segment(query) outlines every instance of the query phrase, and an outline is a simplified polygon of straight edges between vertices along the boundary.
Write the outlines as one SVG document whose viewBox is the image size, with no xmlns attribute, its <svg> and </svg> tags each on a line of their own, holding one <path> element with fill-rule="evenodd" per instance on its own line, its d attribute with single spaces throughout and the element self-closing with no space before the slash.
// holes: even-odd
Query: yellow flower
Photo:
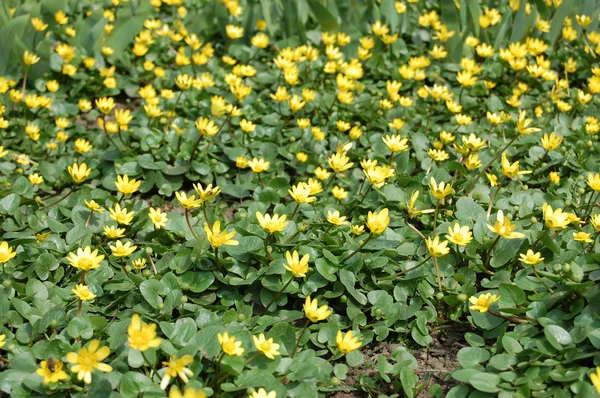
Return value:
<svg viewBox="0 0 600 398">
<path fill-rule="evenodd" d="M 502 155 L 502 159 L 501 163 L 502 167 L 501 171 L 503 175 L 510 179 L 514 178 L 518 175 L 527 174 L 531 173 L 533 171 L 519 171 L 519 161 L 515 161 L 514 163 L 510 164 L 505 151 Z"/>
<path fill-rule="evenodd" d="M 500 209 L 497 214 L 496 221 L 493 226 L 489 224 L 486 224 L 489 230 L 504 238 L 509 239 L 515 239 L 524 238 L 526 235 L 513 231 L 516 229 L 516 225 L 512 224 L 509 219 L 504 216 L 502 211 Z"/>
<path fill-rule="evenodd" d="M 105 225 L 103 228 L 103 232 L 105 236 L 111 239 L 115 239 L 120 238 L 124 236 L 126 230 L 123 228 L 118 228 L 113 226 L 109 226 Z"/>
<path fill-rule="evenodd" d="M 103 97 L 95 100 L 96 105 L 100 111 L 102 113 L 106 115 L 110 113 L 113 109 L 115 106 L 115 102 L 113 98 L 111 97 Z"/>
<path fill-rule="evenodd" d="M 599 214 L 595 214 L 590 217 L 590 221 L 593 226 L 595 230 L 595 231 L 600 232 L 600 212 Z"/>
<path fill-rule="evenodd" d="M 121 207 L 118 203 L 114 205 L 114 208 L 109 208 L 110 218 L 117 222 L 118 224 L 129 225 L 134 217 L 134 210 L 128 213 L 125 207 L 121 208 Z"/>
<path fill-rule="evenodd" d="M 148 215 L 153 224 L 154 224 L 155 228 L 159 229 L 165 227 L 168 220 L 167 215 L 166 213 L 161 212 L 161 210 L 157 208 L 157 209 L 151 207 L 150 206 Z"/>
<path fill-rule="evenodd" d="M 533 250 L 529 249 L 526 254 L 521 253 L 519 257 L 519 260 L 525 264 L 534 265 L 544 260 L 543 256 L 542 258 L 540 252 L 535 252 L 534 254 Z"/>
<path fill-rule="evenodd" d="M 28 176 L 28 180 L 34 185 L 38 185 L 43 183 L 44 182 L 44 178 L 36 173 L 35 173 Z"/>
<path fill-rule="evenodd" d="M 41 31 L 45 30 L 48 26 L 48 24 L 45 24 L 42 19 L 37 17 L 33 17 L 32 19 L 31 17 L 31 23 L 35 30 L 37 31 Z"/>
<path fill-rule="evenodd" d="M 558 172 L 550 172 L 549 175 L 549 179 L 553 184 L 557 184 L 557 186 L 560 182 L 560 174 L 559 176 Z"/>
<path fill-rule="evenodd" d="M 4 334 L 0 334 L 0 348 L 2 348 L 6 343 L 5 338 L 6 340 L 6 335 Z"/>
<path fill-rule="evenodd" d="M 219 126 L 215 125 L 213 121 L 209 119 L 204 117 L 201 117 L 195 121 L 196 128 L 197 128 L 201 135 L 206 136 L 212 136 L 216 135 L 219 131 Z"/>
<path fill-rule="evenodd" d="M 353 338 L 353 332 L 349 331 L 344 334 L 339 330 L 336 336 L 336 343 L 339 349 L 342 354 L 347 354 L 361 347 L 362 343 L 359 338 L 360 337 L 354 336 Z"/>
<path fill-rule="evenodd" d="M 172 378 L 179 377 L 186 384 L 189 380 L 188 376 L 192 376 L 193 372 L 186 366 L 193 362 L 193 355 L 185 355 L 180 358 L 175 357 L 177 356 L 172 356 L 168 362 L 162 362 L 163 365 L 166 366 L 165 372 L 161 380 L 160 387 L 164 390 L 168 385 Z"/>
<path fill-rule="evenodd" d="M 348 196 L 348 191 L 343 188 L 344 187 L 334 186 L 332 189 L 332 193 L 335 198 L 340 201 L 346 199 Z"/>
<path fill-rule="evenodd" d="M 200 207 L 203 202 L 202 199 L 196 199 L 195 195 L 191 195 L 188 197 L 185 192 L 181 191 L 176 191 L 175 194 L 182 207 L 189 210 L 194 209 Z"/>
<path fill-rule="evenodd" d="M 498 301 L 500 297 L 496 295 L 489 293 L 485 293 L 487 294 L 482 294 L 478 297 L 472 296 L 469 298 L 470 304 L 474 304 L 469 307 L 469 309 L 483 313 L 487 312 L 492 304 Z"/>
<path fill-rule="evenodd" d="M 244 33 L 244 28 L 237 26 L 229 24 L 227 25 L 226 26 L 226 32 L 227 36 L 231 39 L 237 39 L 242 37 Z"/>
<path fill-rule="evenodd" d="M 80 139 L 76 139 L 74 144 L 75 148 L 75 149 L 79 154 L 83 154 L 89 152 L 92 148 L 92 146 L 89 141 L 85 140 L 86 139 L 78 138 Z"/>
<path fill-rule="evenodd" d="M 103 372 L 112 372 L 112 367 L 101 362 L 110 355 L 110 350 L 108 346 L 104 346 L 100 348 L 100 341 L 95 339 L 91 341 L 87 348 L 82 348 L 77 352 L 70 352 L 66 355 L 67 361 L 73 365 L 70 369 L 73 373 L 77 373 L 78 380 L 83 380 L 87 384 L 91 384 L 91 375 L 93 370 L 96 369 Z"/>
<path fill-rule="evenodd" d="M 575 232 L 572 234 L 573 238 L 573 240 L 580 242 L 589 243 L 593 242 L 592 235 L 592 234 L 581 231 L 576 233 Z"/>
<path fill-rule="evenodd" d="M 349 162 L 350 159 L 343 153 L 338 152 L 329 157 L 328 162 L 332 169 L 337 173 L 350 169 L 354 163 Z"/>
<path fill-rule="evenodd" d="M 239 244 L 238 240 L 231 239 L 236 235 L 236 231 L 228 232 L 226 230 L 220 231 L 220 223 L 218 220 L 213 223 L 212 229 L 208 224 L 204 224 L 204 229 L 208 240 L 213 247 L 217 248 L 223 245 L 228 245 L 235 246 Z"/>
<path fill-rule="evenodd" d="M 318 305 L 318 299 L 311 300 L 310 296 L 307 296 L 305 302 L 303 306 L 304 312 L 307 319 L 314 323 L 324 320 L 330 315 L 333 313 L 326 304 L 320 307 Z"/>
<path fill-rule="evenodd" d="M 435 209 L 418 210 L 415 208 L 416 202 L 420 193 L 419 191 L 413 191 L 411 195 L 410 203 L 406 203 L 407 207 L 408 214 L 410 218 L 424 214 L 433 213 Z"/>
<path fill-rule="evenodd" d="M 208 398 L 205 392 L 201 390 L 197 390 L 191 387 L 184 387 L 183 394 L 177 386 L 172 386 L 169 392 L 168 398 Z"/>
<path fill-rule="evenodd" d="M 78 184 L 84 182 L 90 174 L 91 169 L 87 167 L 86 163 L 81 163 L 79 166 L 76 162 L 72 166 L 68 166 L 68 171 L 74 182 Z"/>
<path fill-rule="evenodd" d="M 479 154 L 470 154 L 465 162 L 465 167 L 469 170 L 473 170 L 479 168 L 482 164 L 479 158 Z"/>
<path fill-rule="evenodd" d="M 146 259 L 144 258 L 133 259 L 132 264 L 133 268 L 138 269 L 144 269 L 146 266 Z"/>
<path fill-rule="evenodd" d="M 28 66 L 36 64 L 40 59 L 40 57 L 34 54 L 29 52 L 30 51 L 25 51 L 23 55 L 23 61 L 26 66 Z"/>
<path fill-rule="evenodd" d="M 120 241 L 122 240 L 117 240 L 114 246 L 112 245 L 108 245 L 111 250 L 113 255 L 117 257 L 126 257 L 130 255 L 136 250 L 137 246 L 131 244 L 131 242 L 127 242 L 124 244 Z"/>
<path fill-rule="evenodd" d="M 242 156 L 237 156 L 236 159 L 236 166 L 239 168 L 247 168 L 248 166 L 248 160 L 246 157 Z"/>
<path fill-rule="evenodd" d="M 142 182 L 141 180 L 132 179 L 130 180 L 127 174 L 122 176 L 118 175 L 116 180 L 115 185 L 118 190 L 125 195 L 133 194 L 138 190 Z"/>
<path fill-rule="evenodd" d="M 76 253 L 70 253 L 66 256 L 71 266 L 72 266 L 86 272 L 99 267 L 101 262 L 104 258 L 104 255 L 98 255 L 98 249 L 92 251 L 89 245 L 84 248 L 78 248 Z"/>
<path fill-rule="evenodd" d="M 563 212 L 562 208 L 558 208 L 554 211 L 551 206 L 544 202 L 543 207 L 543 215 L 545 222 L 546 226 L 553 229 L 558 231 L 566 228 L 570 224 L 569 213 Z"/>
<path fill-rule="evenodd" d="M 518 132 L 522 135 L 531 134 L 541 131 L 541 129 L 530 125 L 533 123 L 533 120 L 526 117 L 526 112 L 522 109 L 519 114 L 518 120 L 517 123 L 517 128 Z"/>
<path fill-rule="evenodd" d="M 55 360 L 51 358 L 47 361 L 42 361 L 39 368 L 35 371 L 39 376 L 43 377 L 43 383 L 47 384 L 60 382 L 60 381 L 68 379 L 68 375 L 63 369 L 63 362 Z"/>
<path fill-rule="evenodd" d="M 450 249 L 447 246 L 449 242 L 445 240 L 440 242 L 439 236 L 435 236 L 433 240 L 428 236 L 426 240 L 426 245 L 431 256 L 434 257 L 441 257 L 449 253 Z"/>
<path fill-rule="evenodd" d="M 590 173 L 589 175 L 588 173 L 587 183 L 593 190 L 597 192 L 600 191 L 600 174 L 596 174 Z"/>
<path fill-rule="evenodd" d="M 1 144 L 0 147 L 0 159 L 8 154 L 8 150 L 5 150 L 3 146 Z M 0 125 L 1 123 L 3 118 L 0 118 Z M 0 128 L 2 128 L 1 125 Z"/>
<path fill-rule="evenodd" d="M 460 246 L 464 246 L 471 242 L 473 238 L 468 226 L 463 226 L 461 227 L 459 223 L 455 223 L 453 228 L 449 226 L 448 231 L 447 239 L 452 242 Z"/>
<path fill-rule="evenodd" d="M 7 242 L 3 241 L 0 244 L 0 263 L 5 263 L 16 256 L 16 253 L 11 246 L 9 246 Z"/>
<path fill-rule="evenodd" d="M 258 336 L 252 336 L 255 345 L 258 351 L 262 352 L 268 359 L 274 360 L 276 356 L 281 356 L 279 349 L 280 345 L 274 342 L 273 338 L 266 339 L 265 335 L 262 333 Z"/>
<path fill-rule="evenodd" d="M 497 176 L 492 174 L 490 174 L 486 172 L 486 176 L 489 182 L 491 187 L 496 187 L 497 185 Z"/>
<path fill-rule="evenodd" d="M 296 277 L 305 277 L 309 269 L 308 263 L 309 259 L 309 254 L 305 254 L 300 260 L 298 251 L 293 251 L 293 253 L 288 252 L 287 250 L 286 255 L 287 264 L 284 264 L 284 268 L 292 273 Z"/>
<path fill-rule="evenodd" d="M 430 188 L 433 195 L 435 197 L 439 200 L 442 205 L 444 205 L 445 197 L 452 194 L 454 190 L 450 184 L 446 185 L 444 182 L 440 182 L 438 186 L 435 179 L 432 176 L 430 179 Z"/>
<path fill-rule="evenodd" d="M 599 365 L 596 369 L 596 372 L 591 374 L 590 376 L 590 380 L 591 380 L 597 392 L 600 394 L 600 367 Z"/>
<path fill-rule="evenodd" d="M 283 231 L 288 224 L 290 223 L 286 221 L 287 215 L 278 216 L 276 213 L 272 216 L 268 214 L 263 215 L 257 210 L 256 215 L 257 219 L 261 227 L 266 231 L 270 233 L 279 232 Z"/>
<path fill-rule="evenodd" d="M 263 388 L 259 388 L 258 391 L 256 391 L 252 392 L 249 396 L 249 398 L 277 398 L 276 393 L 276 391 L 272 391 L 268 392 Z"/>
<path fill-rule="evenodd" d="M 155 348 L 159 347 L 161 343 L 161 339 L 156 337 L 156 324 L 147 324 L 141 321 L 140 317 L 137 313 L 132 316 L 131 322 L 128 328 L 128 340 L 130 348 L 144 352 L 150 348 Z"/>
<path fill-rule="evenodd" d="M 361 224 L 362 225 L 351 225 L 350 228 L 351 232 L 357 236 L 362 234 L 363 232 L 364 234 L 365 226 Z"/>
<path fill-rule="evenodd" d="M 321 167 L 317 167 L 316 169 L 315 167 L 314 173 L 317 178 L 322 181 L 326 180 L 332 174 L 326 170 L 327 169 Z"/>
<path fill-rule="evenodd" d="M 315 201 L 317 197 L 311 196 L 311 191 L 310 186 L 304 182 L 300 182 L 294 186 L 288 191 L 292 197 L 296 202 L 300 204 L 305 203 L 311 203 Z"/>
<path fill-rule="evenodd" d="M 332 210 L 329 210 L 326 217 L 327 221 L 332 224 L 336 226 L 339 226 L 349 224 L 349 222 L 347 221 L 345 216 L 340 216 L 340 214 L 337 210 L 333 212 L 330 211 Z"/>
<path fill-rule="evenodd" d="M 389 209 L 385 208 L 378 213 L 376 212 L 369 212 L 368 215 L 366 224 L 370 231 L 374 234 L 378 235 L 383 233 L 389 225 L 390 219 L 388 215 L 388 210 Z"/>
<path fill-rule="evenodd" d="M 241 347 L 242 343 L 241 341 L 236 341 L 236 338 L 233 336 L 230 337 L 227 332 L 222 334 L 218 333 L 218 340 L 220 345 L 222 349 L 227 355 L 234 356 L 241 356 L 245 351 L 245 349 Z"/>
<path fill-rule="evenodd" d="M 200 183 L 196 184 L 193 185 L 193 186 L 200 199 L 204 202 L 208 201 L 212 199 L 218 195 L 221 191 L 219 187 L 220 186 L 215 186 L 214 188 L 212 184 L 208 184 L 204 189 Z"/>
<path fill-rule="evenodd" d="M 382 140 L 389 150 L 394 153 L 399 152 L 403 152 L 408 150 L 408 138 L 403 138 L 399 135 L 387 135 L 384 137 L 382 137 Z"/>
<path fill-rule="evenodd" d="M 248 162 L 248 164 L 252 171 L 256 173 L 260 173 L 265 171 L 269 169 L 270 163 L 261 158 L 262 159 L 253 158 L 252 160 Z"/>
<path fill-rule="evenodd" d="M 552 132 L 549 137 L 546 133 L 545 133 L 541 139 L 542 146 L 547 150 L 552 151 L 559 147 L 563 140 L 561 136 L 557 136 L 555 132 Z"/>
<path fill-rule="evenodd" d="M 190 88 L 192 85 L 193 81 L 193 77 L 186 74 L 180 74 L 176 76 L 175 81 L 176 85 L 182 90 L 186 90 Z"/>
<path fill-rule="evenodd" d="M 90 301 L 97 297 L 96 296 L 96 295 L 91 292 L 88 287 L 82 284 L 76 284 L 75 288 L 71 290 L 76 296 L 79 300 L 84 301 Z"/>
</svg>

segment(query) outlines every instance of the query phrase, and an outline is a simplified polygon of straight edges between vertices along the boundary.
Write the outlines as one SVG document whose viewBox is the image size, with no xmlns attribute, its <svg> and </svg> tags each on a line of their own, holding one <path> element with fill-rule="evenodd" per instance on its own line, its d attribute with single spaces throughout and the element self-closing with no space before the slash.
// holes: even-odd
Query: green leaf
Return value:
<svg viewBox="0 0 600 398">
<path fill-rule="evenodd" d="M 501 381 L 500 376 L 496 374 L 488 373 L 478 372 L 469 377 L 469 383 L 477 390 L 490 393 L 494 393 L 500 391 L 498 385 Z"/>
<path fill-rule="evenodd" d="M 481 363 L 486 362 L 490 357 L 490 353 L 483 348 L 475 347 L 464 347 L 458 351 L 457 355 L 457 359 L 463 368 L 467 368 L 474 367 Z"/>
<path fill-rule="evenodd" d="M 17 195 L 12 193 L 0 200 L 0 214 L 6 214 L 15 212 L 19 206 L 21 202 L 21 198 Z"/>
<path fill-rule="evenodd" d="M 508 263 L 509 261 L 514 259 L 519 251 L 524 240 L 522 239 L 501 239 L 494 250 L 490 261 L 490 265 L 494 268 L 498 268 Z"/>
<path fill-rule="evenodd" d="M 160 281 L 153 279 L 147 280 L 141 283 L 140 287 L 140 291 L 145 300 L 154 308 L 158 310 L 161 305 L 162 307 L 163 301 L 162 296 L 168 293 L 168 289 Z"/>
<path fill-rule="evenodd" d="M 561 327 L 557 325 L 549 325 L 544 328 L 544 334 L 546 338 L 554 348 L 561 350 L 563 346 L 571 344 L 573 341 L 571 336 L 568 331 Z"/>
<path fill-rule="evenodd" d="M 515 306 L 523 303 L 527 300 L 524 292 L 521 288 L 517 286 L 512 284 L 502 283 L 499 287 L 500 302 L 507 302 Z"/>
<path fill-rule="evenodd" d="M 550 41 L 549 45 L 551 49 L 552 47 L 560 35 L 561 35 L 564 22 L 564 20 L 571 12 L 572 7 L 575 2 L 569 1 L 563 1 L 552 18 L 551 26 L 550 31 Z"/>
<path fill-rule="evenodd" d="M 484 208 L 469 197 L 461 197 L 456 204 L 456 218 L 462 221 L 467 221 L 474 222 L 487 214 Z"/>
<path fill-rule="evenodd" d="M 324 32 L 337 32 L 340 28 L 340 27 L 334 16 L 332 14 L 329 9 L 324 6 L 317 0 L 307 0 L 310 8 L 311 13 L 320 25 Z"/>
<path fill-rule="evenodd" d="M 340 281 L 346 288 L 349 294 L 356 300 L 361 304 L 364 305 L 367 303 L 367 297 L 363 294 L 359 292 L 355 289 L 355 285 L 356 281 L 355 276 L 351 271 L 345 269 L 341 269 L 339 272 Z"/>
</svg>

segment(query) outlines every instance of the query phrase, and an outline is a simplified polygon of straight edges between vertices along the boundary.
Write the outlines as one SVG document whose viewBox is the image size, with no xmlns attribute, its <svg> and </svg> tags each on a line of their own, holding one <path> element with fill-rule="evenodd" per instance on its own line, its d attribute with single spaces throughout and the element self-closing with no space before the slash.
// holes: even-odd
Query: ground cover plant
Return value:
<svg viewBox="0 0 600 398">
<path fill-rule="evenodd" d="M 600 393 L 600 244 L 599 116 L 600 82 L 599 0 L 476 1 L 377 0 L 5 0 L 0 3 L 0 393 L 12 396 L 169 397 L 522 397 L 594 397 Z"/>
</svg>

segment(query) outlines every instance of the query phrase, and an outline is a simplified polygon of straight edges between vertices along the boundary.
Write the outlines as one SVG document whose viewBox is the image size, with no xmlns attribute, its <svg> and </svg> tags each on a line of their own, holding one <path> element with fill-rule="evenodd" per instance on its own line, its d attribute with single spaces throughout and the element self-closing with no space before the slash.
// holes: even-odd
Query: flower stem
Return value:
<svg viewBox="0 0 600 398">
<path fill-rule="evenodd" d="M 522 323 L 522 324 L 526 323 L 537 322 L 537 319 L 527 317 L 524 319 L 512 316 L 506 316 L 488 309 L 488 312 L 492 315 L 512 322 L 517 323 Z"/>
<path fill-rule="evenodd" d="M 496 239 L 493 242 L 490 248 L 487 250 L 484 265 L 484 272 L 490 274 L 490 271 L 488 270 L 489 260 L 490 262 L 491 253 L 494 248 L 498 242 L 500 238 L 500 235 L 497 235 Z"/>
<path fill-rule="evenodd" d="M 433 257 L 433 259 L 436 270 L 438 285 L 440 292 L 443 288 L 442 286 L 441 273 L 437 259 L 437 257 Z"/>
<path fill-rule="evenodd" d="M 543 280 L 537 271 L 534 264 L 533 266 L 532 264 L 532 268 L 536 277 L 539 281 L 549 292 L 554 293 L 554 292 Z"/>
<path fill-rule="evenodd" d="M 429 260 L 431 259 L 431 256 L 427 256 L 425 259 L 415 266 L 411 268 L 404 271 L 399 272 L 395 274 L 385 278 L 386 279 L 391 279 L 399 277 L 414 270 L 415 270 L 425 264 Z"/>
<path fill-rule="evenodd" d="M 92 217 L 93 213 L 93 211 L 90 211 L 90 213 L 86 221 L 85 226 L 87 227 Z"/>
<path fill-rule="evenodd" d="M 501 187 L 506 179 L 506 177 L 504 177 L 498 184 L 495 191 L 490 199 L 490 202 L 487 211 L 487 218 L 485 219 L 489 220 L 491 213 L 492 208 L 494 203 L 494 201 Z"/>
<path fill-rule="evenodd" d="M 192 226 L 191 223 L 189 216 L 189 212 L 187 208 L 184 210 L 186 221 L 189 228 L 195 238 L 195 239 L 199 239 L 198 235 L 197 235 Z"/>
<path fill-rule="evenodd" d="M 480 172 L 473 181 L 470 186 L 466 189 L 465 194 L 466 195 L 468 195 L 477 182 L 488 168 L 507 150 L 509 146 L 517 140 L 520 136 L 518 133 L 517 135 L 510 140 L 501 151 L 500 151 L 484 166 Z"/>
<path fill-rule="evenodd" d="M 299 345 L 310 323 L 310 321 L 311 320 L 307 319 L 304 325 L 301 333 L 297 340 L 294 348 L 290 356 L 290 358 L 294 358 L 295 355 L 299 347 Z"/>
<path fill-rule="evenodd" d="M 374 233 L 370 233 L 360 246 L 355 250 L 347 256 L 341 261 L 342 263 L 348 260 L 358 253 L 369 241 L 372 238 L 373 234 Z"/>
<path fill-rule="evenodd" d="M 125 272 L 126 276 L 129 276 L 129 272 L 127 270 L 125 266 L 124 259 L 125 258 L 121 257 L 121 265 L 124 272 Z"/>
<path fill-rule="evenodd" d="M 284 285 L 280 290 L 270 301 L 265 307 L 265 312 L 268 311 L 269 307 L 278 299 L 283 292 L 288 286 L 292 281 L 294 278 L 292 275 L 290 278 Z"/>
<path fill-rule="evenodd" d="M 434 236 L 436 235 L 436 231 L 437 219 L 439 208 L 440 201 L 438 198 L 438 201 L 437 201 L 434 213 L 433 226 L 433 232 Z"/>
<path fill-rule="evenodd" d="M 290 220 L 293 220 L 296 213 L 299 207 L 300 203 L 298 202 L 297 202 L 295 207 L 290 217 Z"/>
<path fill-rule="evenodd" d="M 59 203 L 63 200 L 65 199 L 72 194 L 75 190 L 76 189 L 71 188 L 68 192 L 56 201 L 44 207 L 43 209 L 47 209 L 52 207 Z"/>
<path fill-rule="evenodd" d="M 261 173 L 257 173 L 258 179 L 262 189 L 266 188 L 265 187 L 261 177 Z"/>
</svg>

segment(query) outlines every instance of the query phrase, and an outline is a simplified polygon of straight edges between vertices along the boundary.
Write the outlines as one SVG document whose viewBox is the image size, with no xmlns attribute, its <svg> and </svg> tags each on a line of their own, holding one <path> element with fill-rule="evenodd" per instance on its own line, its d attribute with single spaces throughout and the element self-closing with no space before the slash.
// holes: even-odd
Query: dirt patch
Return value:
<svg viewBox="0 0 600 398">
<path fill-rule="evenodd" d="M 440 384 L 445 395 L 451 388 L 458 383 L 450 377 L 450 373 L 459 368 L 459 364 L 456 358 L 458 350 L 466 346 L 463 331 L 452 331 L 446 334 L 435 332 L 431 334 L 433 341 L 429 347 L 413 351 L 413 354 L 418 362 L 418 368 L 415 372 L 419 377 L 421 382 L 427 382 L 426 386 L 422 391 L 417 394 L 417 398 L 427 398 L 430 396 L 428 392 L 432 384 Z"/>
<path fill-rule="evenodd" d="M 425 387 L 415 396 L 419 398 L 426 398 L 430 396 L 428 392 L 433 383 L 441 385 L 444 395 L 457 383 L 449 375 L 460 366 L 456 358 L 457 352 L 466 345 L 464 339 L 464 331 L 452 331 L 444 334 L 438 331 L 431 334 L 433 341 L 429 347 L 413 347 L 409 348 L 419 364 L 414 373 L 419 376 L 419 384 L 425 382 Z M 365 364 L 351 369 L 344 383 L 349 389 L 358 387 L 360 378 L 364 376 L 378 378 L 377 358 L 382 355 L 392 364 L 396 363 L 390 354 L 402 344 L 392 344 L 381 342 L 363 350 Z M 331 398 L 349 398 L 368 397 L 369 393 L 357 389 L 357 391 L 341 391 L 330 394 Z M 391 384 L 379 379 L 377 384 L 380 394 L 388 394 L 398 393 L 393 379 Z"/>
</svg>

